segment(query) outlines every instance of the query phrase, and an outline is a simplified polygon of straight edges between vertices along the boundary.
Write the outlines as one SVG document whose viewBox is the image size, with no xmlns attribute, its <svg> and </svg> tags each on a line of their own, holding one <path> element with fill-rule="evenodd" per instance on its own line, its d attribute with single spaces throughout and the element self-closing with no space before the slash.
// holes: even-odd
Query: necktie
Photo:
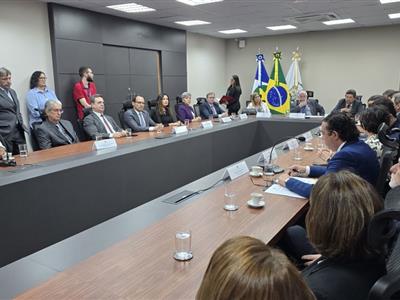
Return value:
<svg viewBox="0 0 400 300">
<path fill-rule="evenodd" d="M 141 127 L 145 127 L 145 122 L 142 112 L 139 112 L 140 125 Z"/>
<path fill-rule="evenodd" d="M 106 125 L 107 131 L 108 129 L 109 133 L 114 133 L 114 131 L 111 127 L 103 114 L 101 116 L 105 125 Z"/>
<path fill-rule="evenodd" d="M 216 109 L 215 108 L 213 104 L 210 105 L 210 106 L 212 110 L 213 115 L 217 115 Z"/>
<path fill-rule="evenodd" d="M 57 123 L 56 126 L 61 134 L 63 135 L 69 144 L 72 144 L 72 140 L 68 134 L 61 125 L 62 124 Z"/>
</svg>

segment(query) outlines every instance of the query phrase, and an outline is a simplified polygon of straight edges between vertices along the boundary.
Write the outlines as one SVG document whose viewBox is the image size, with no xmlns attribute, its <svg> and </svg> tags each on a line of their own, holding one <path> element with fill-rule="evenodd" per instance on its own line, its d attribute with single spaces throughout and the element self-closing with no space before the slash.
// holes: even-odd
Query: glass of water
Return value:
<svg viewBox="0 0 400 300">
<path fill-rule="evenodd" d="M 228 211 L 233 211 L 238 210 L 239 206 L 236 203 L 236 199 L 237 197 L 236 192 L 233 188 L 229 183 L 226 183 L 224 187 L 225 190 L 224 195 L 224 199 L 225 203 L 224 205 L 224 209 Z"/>
<path fill-rule="evenodd" d="M 293 159 L 296 161 L 302 160 L 300 147 L 297 147 L 293 149 L 294 154 Z"/>
<path fill-rule="evenodd" d="M 126 128 L 125 130 L 128 138 L 130 138 L 132 135 L 132 129 L 130 128 Z"/>
<path fill-rule="evenodd" d="M 28 154 L 28 152 L 27 145 L 25 144 L 19 144 L 18 146 L 20 154 L 20 157 L 23 158 L 27 158 Z"/>
<path fill-rule="evenodd" d="M 179 261 L 183 261 L 190 260 L 193 256 L 191 248 L 191 233 L 190 229 L 185 231 L 180 231 L 176 232 L 175 237 L 175 247 L 174 258 Z"/>
</svg>

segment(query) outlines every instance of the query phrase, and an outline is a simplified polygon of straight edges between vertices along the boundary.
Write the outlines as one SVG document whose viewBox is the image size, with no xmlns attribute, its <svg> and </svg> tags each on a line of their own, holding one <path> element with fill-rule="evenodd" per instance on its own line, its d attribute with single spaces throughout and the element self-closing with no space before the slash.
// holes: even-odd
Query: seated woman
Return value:
<svg viewBox="0 0 400 300">
<path fill-rule="evenodd" d="M 44 72 L 40 71 L 36 71 L 31 75 L 30 82 L 30 89 L 27 94 L 27 99 L 26 99 L 29 117 L 29 123 L 31 128 L 33 123 L 41 123 L 42 121 L 41 116 L 44 110 L 45 103 L 50 99 L 54 100 L 58 99 L 54 91 L 48 88 L 46 84 L 46 80 L 47 78 Z"/>
<path fill-rule="evenodd" d="M 180 121 L 176 121 L 170 110 L 169 103 L 169 96 L 166 94 L 160 94 L 157 98 L 157 103 L 156 107 L 152 116 L 152 118 L 156 123 L 160 123 L 164 125 L 165 126 L 178 126 L 180 125 Z"/>
<path fill-rule="evenodd" d="M 289 261 L 283 253 L 266 245 L 261 241 L 252 237 L 240 236 L 225 241 L 214 253 L 210 261 L 200 287 L 196 296 L 197 300 L 259 299 L 268 300 L 302 300 L 315 299 L 312 293 L 303 280 L 297 270 Z"/>
<path fill-rule="evenodd" d="M 254 93 L 250 95 L 250 100 L 252 101 L 248 104 L 247 109 L 254 109 L 258 112 L 268 113 L 269 115 L 271 114 L 269 109 L 266 104 L 262 101 L 260 96 L 258 93 Z"/>
<path fill-rule="evenodd" d="M 185 120 L 189 120 L 190 122 L 195 121 L 201 121 L 201 117 L 196 117 L 193 109 L 190 105 L 191 101 L 191 95 L 189 92 L 185 92 L 181 94 L 182 101 L 183 102 L 179 104 L 177 110 L 177 117 L 181 122 L 185 122 Z"/>
<path fill-rule="evenodd" d="M 382 145 L 378 138 L 377 134 L 378 132 L 378 128 L 380 124 L 385 123 L 390 127 L 390 118 L 391 120 L 390 113 L 383 106 L 377 105 L 379 106 L 374 106 L 369 108 L 361 113 L 360 118 L 360 122 L 361 126 L 366 132 L 368 136 L 365 142 L 376 152 L 378 157 L 380 157 L 382 153 Z"/>
<path fill-rule="evenodd" d="M 367 299 L 369 291 L 379 277 L 385 274 L 385 263 L 383 258 L 367 244 L 367 227 L 374 214 L 381 208 L 382 202 L 372 185 L 356 175 L 348 171 L 342 171 L 335 173 L 329 173 L 320 178 L 313 188 L 310 199 L 310 207 L 306 219 L 307 235 L 311 243 L 320 254 L 319 258 L 302 271 L 303 277 L 318 299 L 327 299 L 356 300 Z"/>
</svg>

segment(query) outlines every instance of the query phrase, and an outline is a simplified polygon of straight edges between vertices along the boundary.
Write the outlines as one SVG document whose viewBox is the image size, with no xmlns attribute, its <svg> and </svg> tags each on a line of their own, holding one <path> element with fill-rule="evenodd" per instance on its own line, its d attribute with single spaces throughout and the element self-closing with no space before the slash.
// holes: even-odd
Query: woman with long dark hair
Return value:
<svg viewBox="0 0 400 300">
<path fill-rule="evenodd" d="M 152 116 L 153 120 L 157 123 L 161 123 L 165 126 L 178 126 L 180 125 L 180 121 L 176 121 L 176 120 L 172 113 L 170 109 L 169 102 L 169 97 L 168 95 L 164 93 L 165 94 L 160 94 L 157 98 L 157 102 L 156 107 Z"/>
<path fill-rule="evenodd" d="M 239 77 L 237 75 L 233 75 L 231 79 L 230 84 L 227 90 L 226 95 L 232 97 L 233 99 L 227 104 L 228 114 L 230 115 L 233 113 L 237 115 L 240 108 L 240 103 L 239 99 L 242 92 L 240 85 Z"/>
</svg>

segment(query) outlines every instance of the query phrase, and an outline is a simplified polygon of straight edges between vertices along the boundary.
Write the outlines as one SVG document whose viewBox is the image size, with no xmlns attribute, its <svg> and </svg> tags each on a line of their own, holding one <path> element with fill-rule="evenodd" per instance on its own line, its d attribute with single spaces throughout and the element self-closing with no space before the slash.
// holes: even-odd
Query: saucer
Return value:
<svg viewBox="0 0 400 300">
<path fill-rule="evenodd" d="M 250 171 L 249 174 L 250 176 L 255 177 L 261 177 L 263 173 L 261 172 L 256 172 Z"/>
<path fill-rule="evenodd" d="M 304 147 L 304 150 L 307 151 L 313 151 L 314 149 L 314 147 Z"/>
<path fill-rule="evenodd" d="M 265 202 L 266 201 L 262 200 L 258 202 L 260 203 L 256 204 L 251 200 L 253 199 L 251 199 L 247 201 L 248 206 L 252 207 L 253 208 L 259 208 L 264 207 L 265 203 Z"/>
</svg>

